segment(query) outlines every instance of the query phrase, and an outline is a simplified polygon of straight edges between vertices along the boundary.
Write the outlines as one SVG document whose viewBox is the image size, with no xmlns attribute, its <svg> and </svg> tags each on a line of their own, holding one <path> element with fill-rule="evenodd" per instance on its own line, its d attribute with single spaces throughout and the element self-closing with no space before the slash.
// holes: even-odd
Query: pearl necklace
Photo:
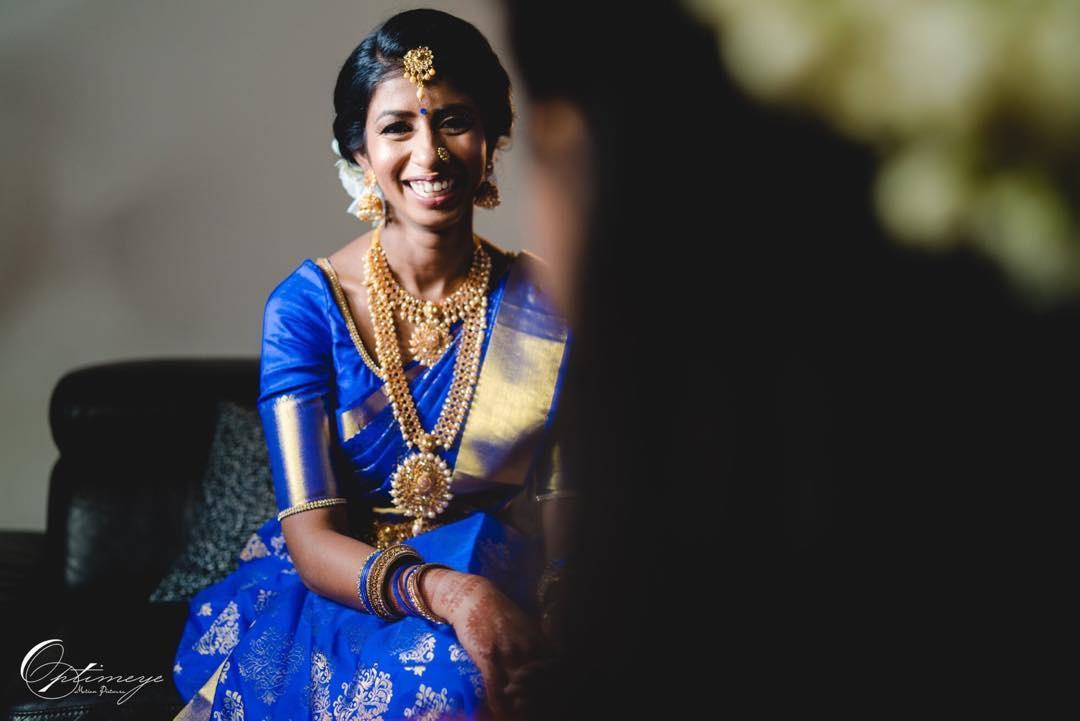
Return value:
<svg viewBox="0 0 1080 721">
<path fill-rule="evenodd" d="M 423 533 L 425 522 L 443 511 L 452 497 L 450 490 L 452 473 L 447 463 L 433 451 L 435 447 L 451 448 L 471 402 L 478 373 L 486 323 L 487 296 L 486 291 L 490 278 L 491 258 L 474 237 L 478 252 L 474 266 L 479 268 L 476 280 L 479 293 L 469 293 L 463 308 L 464 322 L 450 389 L 433 431 L 429 433 L 424 430 L 408 385 L 401 356 L 393 314 L 393 294 L 386 281 L 387 275 L 377 271 L 379 257 L 385 261 L 379 238 L 381 225 L 375 231 L 365 262 L 366 283 L 379 363 L 384 375 L 386 392 L 407 447 L 420 449 L 399 463 L 392 476 L 391 493 L 395 506 L 404 515 L 415 518 L 412 528 L 413 536 Z"/>
<path fill-rule="evenodd" d="M 486 284 L 483 278 L 485 261 L 490 267 L 490 260 L 480 243 L 478 238 L 474 233 L 474 254 L 466 279 L 452 294 L 437 302 L 417 298 L 402 287 L 393 275 L 381 246 L 373 243 L 371 247 L 376 248 L 372 264 L 373 275 L 380 287 L 387 291 L 391 306 L 398 309 L 398 318 L 408 321 L 415 326 L 409 340 L 409 351 L 416 360 L 429 367 L 435 364 L 450 344 L 450 328 L 454 322 L 465 317 L 467 311 L 486 290 Z"/>
</svg>

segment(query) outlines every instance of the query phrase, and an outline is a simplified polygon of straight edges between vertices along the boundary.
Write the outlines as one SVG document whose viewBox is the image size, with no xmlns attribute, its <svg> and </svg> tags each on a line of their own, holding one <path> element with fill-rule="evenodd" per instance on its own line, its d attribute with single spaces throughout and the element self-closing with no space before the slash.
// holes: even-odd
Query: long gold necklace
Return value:
<svg viewBox="0 0 1080 721">
<path fill-rule="evenodd" d="M 424 430 L 408 385 L 401 356 L 393 314 L 393 294 L 386 284 L 386 276 L 377 272 L 378 259 L 382 254 L 378 226 L 375 231 L 365 262 L 366 283 L 379 363 L 384 375 L 386 392 L 407 447 L 420 449 L 399 463 L 392 476 L 391 495 L 395 506 L 404 515 L 415 518 L 411 530 L 414 536 L 423 532 L 426 519 L 431 519 L 444 510 L 452 498 L 450 488 L 452 473 L 447 463 L 434 452 L 435 446 L 451 449 L 469 407 L 478 375 L 486 322 L 487 297 L 486 292 L 490 278 L 491 258 L 474 237 L 479 253 L 475 265 L 480 269 L 476 281 L 481 292 L 469 294 L 463 309 L 464 322 L 450 388 L 433 431 L 429 433 Z"/>
<path fill-rule="evenodd" d="M 466 312 L 477 295 L 484 295 L 486 288 L 483 280 L 485 251 L 474 233 L 474 252 L 472 261 L 465 281 L 447 297 L 437 302 L 418 298 L 403 288 L 393 275 L 380 245 L 375 252 L 372 264 L 373 275 L 380 287 L 387 291 L 392 306 L 397 309 L 399 318 L 410 322 L 415 327 L 409 338 L 409 351 L 416 360 L 429 367 L 435 364 L 449 346 L 450 340 L 450 329 L 454 322 L 465 317 Z"/>
</svg>

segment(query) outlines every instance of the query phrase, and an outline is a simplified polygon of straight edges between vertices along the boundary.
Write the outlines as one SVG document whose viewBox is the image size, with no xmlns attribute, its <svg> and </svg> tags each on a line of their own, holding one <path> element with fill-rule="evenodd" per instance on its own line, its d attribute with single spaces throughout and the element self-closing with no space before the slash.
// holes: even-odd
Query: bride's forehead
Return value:
<svg viewBox="0 0 1080 721">
<path fill-rule="evenodd" d="M 372 109 L 417 109 L 420 104 L 416 97 L 417 86 L 402 76 L 386 78 L 378 84 L 373 95 L 371 105 Z M 471 99 L 448 83 L 429 81 L 424 84 L 425 106 L 435 106 L 453 103 L 471 104 Z"/>
</svg>

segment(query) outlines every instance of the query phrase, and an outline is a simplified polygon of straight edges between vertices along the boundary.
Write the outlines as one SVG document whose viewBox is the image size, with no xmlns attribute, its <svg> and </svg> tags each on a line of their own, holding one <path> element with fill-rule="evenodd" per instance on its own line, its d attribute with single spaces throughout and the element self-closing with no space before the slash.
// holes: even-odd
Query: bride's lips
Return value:
<svg viewBox="0 0 1080 721">
<path fill-rule="evenodd" d="M 407 181 L 403 183 L 411 196 L 427 208 L 437 208 L 444 207 L 453 203 L 456 199 L 458 195 L 460 180 L 455 176 L 449 189 L 442 191 L 442 194 L 435 196 L 423 196 L 416 192 L 412 187 L 411 182 Z"/>
</svg>

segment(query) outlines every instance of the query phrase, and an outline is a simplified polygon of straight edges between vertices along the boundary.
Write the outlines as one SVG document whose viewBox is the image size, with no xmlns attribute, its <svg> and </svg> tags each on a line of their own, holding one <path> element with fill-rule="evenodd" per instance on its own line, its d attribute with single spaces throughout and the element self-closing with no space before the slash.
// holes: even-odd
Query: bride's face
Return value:
<svg viewBox="0 0 1080 721">
<path fill-rule="evenodd" d="M 372 169 L 395 220 L 432 229 L 453 225 L 472 212 L 473 200 L 480 184 L 485 178 L 487 147 L 482 119 L 475 103 L 448 84 L 435 82 L 425 83 L 424 115 L 416 95 L 417 86 L 401 76 L 383 81 L 377 87 L 370 104 L 366 121 L 366 155 L 358 153 L 356 159 L 363 167 Z M 451 181 L 450 189 L 427 192 L 411 180 L 434 175 Z M 439 158 L 438 147 L 447 148 L 447 159 Z"/>
</svg>

